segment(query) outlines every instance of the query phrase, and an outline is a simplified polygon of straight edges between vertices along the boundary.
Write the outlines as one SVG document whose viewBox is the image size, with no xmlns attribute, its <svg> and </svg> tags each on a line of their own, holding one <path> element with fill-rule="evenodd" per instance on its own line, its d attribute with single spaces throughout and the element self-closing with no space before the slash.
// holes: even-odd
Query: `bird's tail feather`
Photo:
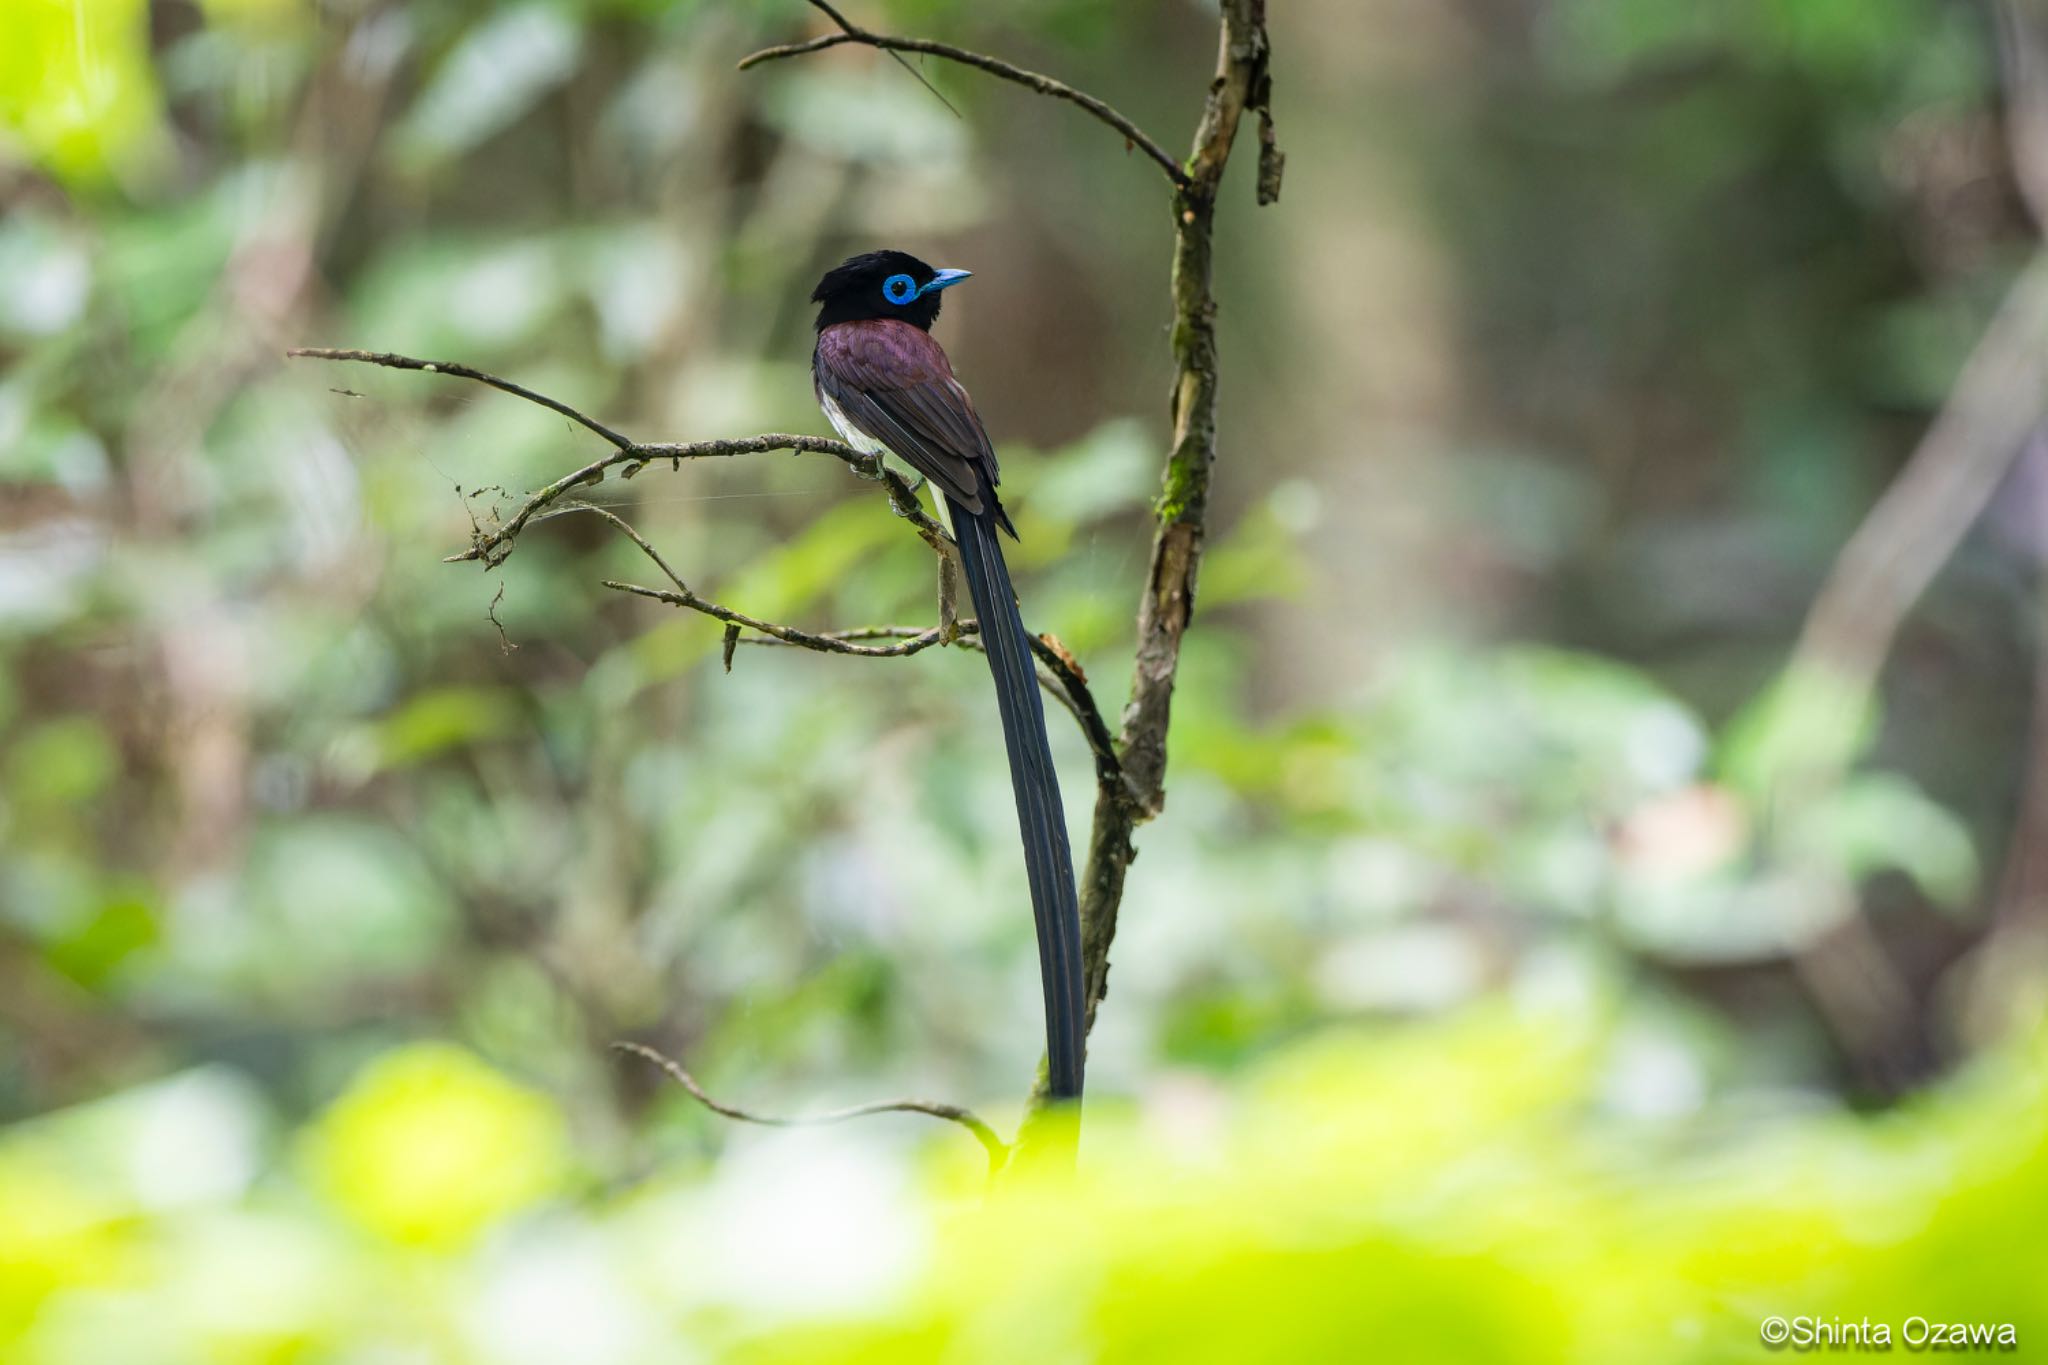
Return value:
<svg viewBox="0 0 2048 1365">
<path fill-rule="evenodd" d="M 1079 915 L 1071 854 L 1056 774 L 1053 766 L 1033 659 L 991 513 L 974 513 L 949 499 L 952 523 L 994 681 L 1017 805 L 1028 881 L 1036 925 L 1046 1012 L 1049 1092 L 1056 1098 L 1078 1098 L 1082 1092 L 1085 1040 Z"/>
</svg>

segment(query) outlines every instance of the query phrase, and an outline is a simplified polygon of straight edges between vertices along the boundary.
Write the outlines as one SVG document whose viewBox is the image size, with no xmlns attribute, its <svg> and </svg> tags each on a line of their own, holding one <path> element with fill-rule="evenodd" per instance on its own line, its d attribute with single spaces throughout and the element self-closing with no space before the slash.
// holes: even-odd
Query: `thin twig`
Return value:
<svg viewBox="0 0 2048 1365">
<path fill-rule="evenodd" d="M 775 46 L 755 52 L 738 62 L 741 71 L 769 61 L 802 55 L 849 43 L 864 45 L 893 53 L 912 52 L 939 57 L 976 68 L 1044 95 L 1074 104 L 1122 135 L 1128 146 L 1138 148 L 1159 165 L 1177 189 L 1187 186 L 1190 177 L 1178 162 L 1131 120 L 1100 99 L 1050 77 L 968 49 L 929 40 L 882 34 L 854 25 L 825 0 L 809 1 L 839 26 L 841 32 L 797 43 Z"/>
<path fill-rule="evenodd" d="M 870 625 L 837 629 L 819 633 L 822 637 L 842 641 L 911 640 L 935 633 L 936 627 L 923 627 L 907 625 Z M 748 637 L 742 642 L 755 645 L 776 646 L 784 643 L 772 639 Z"/>
<path fill-rule="evenodd" d="M 738 643 L 749 646 L 806 648 L 824 652 L 871 658 L 901 658 L 917 654 L 944 643 L 939 627 L 868 627 L 812 633 L 783 628 L 772 634 L 742 635 Z M 865 645 L 856 642 L 879 639 L 895 640 L 892 645 Z M 671 600 L 670 605 L 692 605 Z"/>
<path fill-rule="evenodd" d="M 774 1127 L 794 1127 L 827 1125 L 887 1113 L 918 1113 L 957 1124 L 974 1136 L 987 1152 L 990 1178 L 999 1175 L 1009 1158 L 1011 1148 L 986 1122 L 964 1107 L 944 1102 L 910 1099 L 875 1102 L 809 1116 L 783 1116 L 763 1115 L 720 1102 L 706 1092 L 687 1069 L 673 1059 L 646 1045 L 620 1040 L 611 1044 L 615 1050 L 642 1058 L 657 1065 L 708 1110 L 734 1121 Z"/>
<path fill-rule="evenodd" d="M 890 51 L 888 55 L 901 67 L 910 74 L 957 118 L 964 118 L 959 109 L 916 67 L 911 64 L 900 52 Z M 823 0 L 812 0 L 815 6 L 827 14 L 844 29 L 852 28 L 835 8 Z"/>
<path fill-rule="evenodd" d="M 860 645 L 757 618 L 705 598 L 683 584 L 671 590 L 614 580 L 603 580 L 603 586 L 616 591 L 660 601 L 666 604 L 699 612 L 725 623 L 756 631 L 788 645 L 825 653 L 874 658 L 896 658 L 918 653 L 941 642 L 936 627 L 925 636 L 898 644 L 886 646 Z M 757 643 L 742 637 L 741 643 Z"/>
<path fill-rule="evenodd" d="M 512 382 L 459 363 L 428 361 L 398 354 L 351 349 L 297 347 L 286 350 L 287 357 L 368 363 L 385 367 L 446 374 L 479 382 L 548 408 L 579 423 L 620 448 L 628 448 L 633 444 L 629 439 L 568 405 Z"/>
<path fill-rule="evenodd" d="M 946 530 L 927 513 L 909 485 L 876 457 L 836 441 L 788 433 L 690 443 L 636 443 L 566 403 L 461 363 L 428 361 L 396 353 L 295 347 L 287 354 L 301 358 L 347 361 L 453 376 L 486 384 L 564 415 L 607 439 L 616 450 L 530 493 L 509 520 L 487 530 L 472 520 L 472 547 L 445 558 L 444 562 L 482 560 L 491 568 L 502 563 L 517 535 L 573 488 L 600 481 L 609 467 L 628 464 L 627 478 L 650 461 L 723 457 L 786 450 L 832 455 L 863 477 L 881 483 L 894 511 L 910 523 L 936 552 L 945 553 Z M 700 611 L 735 628 L 749 628 L 783 644 L 860 657 L 905 657 L 946 641 L 937 627 L 922 638 L 882 647 L 864 647 L 847 635 L 817 634 L 755 618 L 697 595 L 643 536 L 622 519 L 596 504 L 575 501 L 554 509 L 549 515 L 588 512 L 601 516 L 630 538 L 676 587 L 673 593 L 608 580 L 605 586 Z M 1061 684 L 1053 694 L 1078 721 L 1094 756 L 1099 779 L 1124 782 L 1112 737 L 1078 670 L 1034 636 L 1034 648 Z M 724 657 L 729 672 L 733 641 L 729 634 Z"/>
<path fill-rule="evenodd" d="M 553 516 L 583 511 L 602 518 L 630 540 L 671 582 L 673 590 L 603 579 L 607 588 L 696 611 L 728 626 L 722 649 L 726 670 L 730 673 L 732 650 L 738 644 L 777 644 L 854 657 L 902 658 L 948 642 L 943 627 L 870 626 L 831 632 L 812 632 L 755 617 L 706 598 L 690 587 L 652 544 L 630 524 L 607 508 L 578 501 L 563 505 Z M 1112 784 L 1130 796 L 1115 742 L 1077 663 L 1051 636 L 1032 635 L 1029 642 L 1045 670 L 1039 681 L 1077 721 L 1094 759 L 1098 782 Z M 978 622 L 956 622 L 955 640 L 968 648 L 980 650 Z M 762 639 L 734 635 L 739 629 L 756 630 Z M 885 645 L 867 643 L 881 638 L 895 641 Z"/>
<path fill-rule="evenodd" d="M 1029 638 L 1034 655 L 1060 685 L 1054 694 L 1079 724 L 1094 759 L 1099 792 L 1117 792 L 1120 799 L 1128 799 L 1134 794 L 1124 771 L 1116 739 L 1105 721 L 1084 674 L 1065 646 L 1049 635 L 1031 634 Z"/>
<path fill-rule="evenodd" d="M 903 658 L 946 643 L 942 627 L 925 628 L 887 645 L 857 643 L 858 636 L 845 632 L 812 632 L 758 618 L 705 598 L 673 577 L 674 590 L 604 579 L 607 588 L 699 612 L 733 627 L 759 632 L 759 637 L 740 636 L 734 644 L 788 646 L 837 655 L 870 658 Z M 1046 667 L 1038 681 L 1079 724 L 1095 765 L 1098 783 L 1109 782 L 1130 795 L 1112 735 L 1082 677 L 1041 640 L 1033 637 L 1034 652 Z M 978 621 L 959 621 L 956 644 L 981 652 Z M 612 521 L 661 564 L 650 545 L 627 525 L 601 509 L 579 504 L 577 510 L 592 511 Z"/>
<path fill-rule="evenodd" d="M 738 643 L 777 644 L 857 657 L 884 658 L 906 657 L 947 642 L 944 627 L 869 626 L 829 632 L 813 632 L 757 618 L 703 597 L 688 586 L 655 547 L 630 524 L 607 508 L 578 501 L 565 505 L 559 513 L 588 512 L 610 523 L 640 549 L 674 586 L 672 591 L 605 579 L 608 588 L 700 612 L 727 624 L 723 649 L 726 671 L 730 671 L 732 650 Z M 1079 722 L 1096 760 L 1099 779 L 1123 781 L 1114 741 L 1079 668 L 1064 648 L 1046 636 L 1032 635 L 1029 643 L 1057 686 L 1041 675 L 1040 680 Z M 967 647 L 980 650 L 978 621 L 956 622 L 956 640 Z M 751 639 L 734 634 L 742 628 L 758 631 L 763 638 Z M 882 646 L 863 642 L 889 638 L 897 642 Z"/>
<path fill-rule="evenodd" d="M 1030 644 L 1043 669 L 1039 676 L 1040 684 L 1079 724 L 1095 765 L 1098 784 L 1107 784 L 1130 795 L 1113 736 L 1079 667 L 1051 636 L 1031 635 Z M 905 657 L 945 643 L 942 627 L 871 626 L 811 634 L 779 626 L 776 633 L 741 637 L 738 643 L 754 646 L 814 648 L 819 651 L 879 658 Z M 986 652 L 979 638 L 979 622 L 972 619 L 957 622 L 956 645 L 978 652 Z M 621 589 L 698 610 L 717 605 L 688 603 L 656 590 L 615 585 Z M 863 648 L 851 642 L 892 639 L 896 645 Z"/>
<path fill-rule="evenodd" d="M 445 557 L 444 562 L 482 560 L 493 567 L 502 562 L 514 539 L 532 518 L 572 489 L 602 481 L 606 470 L 616 465 L 630 465 L 629 474 L 654 458 L 666 458 L 679 464 L 684 459 L 718 458 L 783 451 L 832 455 L 864 473 L 878 466 L 876 462 L 840 442 L 800 434 L 772 433 L 760 436 L 661 446 L 626 444 L 529 494 L 509 518 L 492 529 L 477 528 L 468 550 Z"/>
<path fill-rule="evenodd" d="M 801 434 L 773 433 L 750 437 L 682 443 L 638 443 L 568 404 L 505 379 L 459 363 L 431 361 L 394 353 L 322 348 L 294 348 L 286 352 L 290 357 L 353 362 L 452 376 L 482 383 L 559 413 L 604 438 L 616 448 L 613 453 L 593 461 L 529 494 L 509 519 L 490 529 L 474 526 L 470 549 L 444 558 L 444 562 L 482 561 L 490 568 L 502 563 L 514 539 L 533 517 L 573 488 L 602 481 L 607 469 L 624 464 L 626 479 L 654 460 L 669 460 L 674 468 L 687 459 L 721 458 L 784 451 L 830 455 L 862 477 L 880 483 L 896 514 L 911 522 L 923 539 L 937 549 L 947 533 L 924 509 L 907 483 L 877 457 L 835 440 Z"/>
</svg>

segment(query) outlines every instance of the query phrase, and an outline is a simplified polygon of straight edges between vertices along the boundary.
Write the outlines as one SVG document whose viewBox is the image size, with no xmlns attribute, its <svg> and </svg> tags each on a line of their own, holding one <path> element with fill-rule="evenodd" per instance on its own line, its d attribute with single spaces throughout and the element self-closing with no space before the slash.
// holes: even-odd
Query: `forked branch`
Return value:
<svg viewBox="0 0 2048 1365">
<path fill-rule="evenodd" d="M 491 528 L 477 527 L 468 550 L 447 557 L 446 562 L 481 560 L 494 567 L 509 553 L 512 543 L 533 517 L 576 488 L 601 482 L 610 468 L 623 466 L 622 477 L 630 479 L 652 461 L 668 460 L 673 468 L 688 460 L 781 452 L 824 454 L 839 460 L 860 476 L 881 484 L 895 512 L 910 522 L 930 544 L 945 537 L 944 528 L 928 515 L 907 483 L 876 456 L 861 452 L 839 441 L 803 434 L 782 433 L 685 443 L 638 443 L 568 404 L 505 379 L 459 363 L 430 361 L 393 353 L 323 348 L 294 348 L 286 352 L 289 357 L 352 362 L 451 376 L 482 383 L 559 413 L 604 438 L 615 450 L 530 493 L 506 520 Z"/>
<path fill-rule="evenodd" d="M 1159 165 L 1176 189 L 1188 184 L 1188 173 L 1156 142 L 1127 117 L 1100 99 L 1055 79 L 975 51 L 940 42 L 878 33 L 853 24 L 825 0 L 808 0 L 814 7 L 831 19 L 841 31 L 802 42 L 773 46 L 743 58 L 737 66 L 742 71 L 770 61 L 807 54 L 846 44 L 859 44 L 894 53 L 915 53 L 934 56 L 966 65 L 1022 86 L 1044 96 L 1074 104 L 1123 136 L 1127 146 L 1137 148 Z"/>
<path fill-rule="evenodd" d="M 605 587 L 697 611 L 728 625 L 728 648 L 739 643 L 790 645 L 825 653 L 874 658 L 903 658 L 948 641 L 941 628 L 884 627 L 896 642 L 879 646 L 861 640 L 883 637 L 855 632 L 813 632 L 756 617 L 696 594 L 645 536 L 615 514 L 597 505 L 563 497 L 572 490 L 601 481 L 611 467 L 624 466 L 623 477 L 630 478 L 651 461 L 725 457 L 782 451 L 831 455 L 862 477 L 880 484 L 892 507 L 936 552 L 945 553 L 946 530 L 924 510 L 913 489 L 878 459 L 835 440 L 788 433 L 686 443 L 638 443 L 564 402 L 461 363 L 429 361 L 393 353 L 296 347 L 286 353 L 291 357 L 356 362 L 450 376 L 482 383 L 559 413 L 609 440 L 615 450 L 526 495 L 510 517 L 491 527 L 474 526 L 470 549 L 447 557 L 445 562 L 483 561 L 488 568 L 503 563 L 521 533 L 538 518 L 582 511 L 603 518 L 634 543 L 674 586 L 670 591 L 606 579 Z M 1076 720 L 1094 758 L 1098 782 L 1124 784 L 1112 735 L 1077 662 L 1053 636 L 1032 636 L 1032 646 L 1045 670 L 1040 682 Z M 979 632 L 976 623 L 958 622 L 958 635 L 969 638 Z M 980 648 L 972 638 L 959 639 L 968 648 Z M 758 637 L 735 635 L 742 630 L 758 631 Z"/>
</svg>

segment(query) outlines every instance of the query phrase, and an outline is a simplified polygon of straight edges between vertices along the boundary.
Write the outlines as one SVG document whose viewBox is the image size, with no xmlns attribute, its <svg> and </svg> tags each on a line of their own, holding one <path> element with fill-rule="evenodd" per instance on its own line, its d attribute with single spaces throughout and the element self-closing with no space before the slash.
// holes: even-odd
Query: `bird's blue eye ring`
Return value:
<svg viewBox="0 0 2048 1365">
<path fill-rule="evenodd" d="M 901 305 L 909 303 L 919 292 L 915 282 L 910 275 L 901 273 L 890 276 L 885 282 L 883 288 L 884 297 L 892 304 Z"/>
</svg>

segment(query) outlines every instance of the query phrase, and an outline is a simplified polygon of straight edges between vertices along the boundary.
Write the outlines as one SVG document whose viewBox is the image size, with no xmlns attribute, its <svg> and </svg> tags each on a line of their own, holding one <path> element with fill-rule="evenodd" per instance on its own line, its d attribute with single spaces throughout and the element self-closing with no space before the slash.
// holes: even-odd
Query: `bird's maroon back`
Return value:
<svg viewBox="0 0 2048 1365">
<path fill-rule="evenodd" d="M 936 340 L 919 327 L 894 319 L 866 319 L 832 324 L 819 331 L 813 359 L 814 384 L 821 405 L 836 409 L 859 431 L 888 447 L 953 500 L 977 514 L 995 504 L 994 489 L 999 482 L 996 456 L 969 395 L 954 375 L 949 360 Z"/>
</svg>

